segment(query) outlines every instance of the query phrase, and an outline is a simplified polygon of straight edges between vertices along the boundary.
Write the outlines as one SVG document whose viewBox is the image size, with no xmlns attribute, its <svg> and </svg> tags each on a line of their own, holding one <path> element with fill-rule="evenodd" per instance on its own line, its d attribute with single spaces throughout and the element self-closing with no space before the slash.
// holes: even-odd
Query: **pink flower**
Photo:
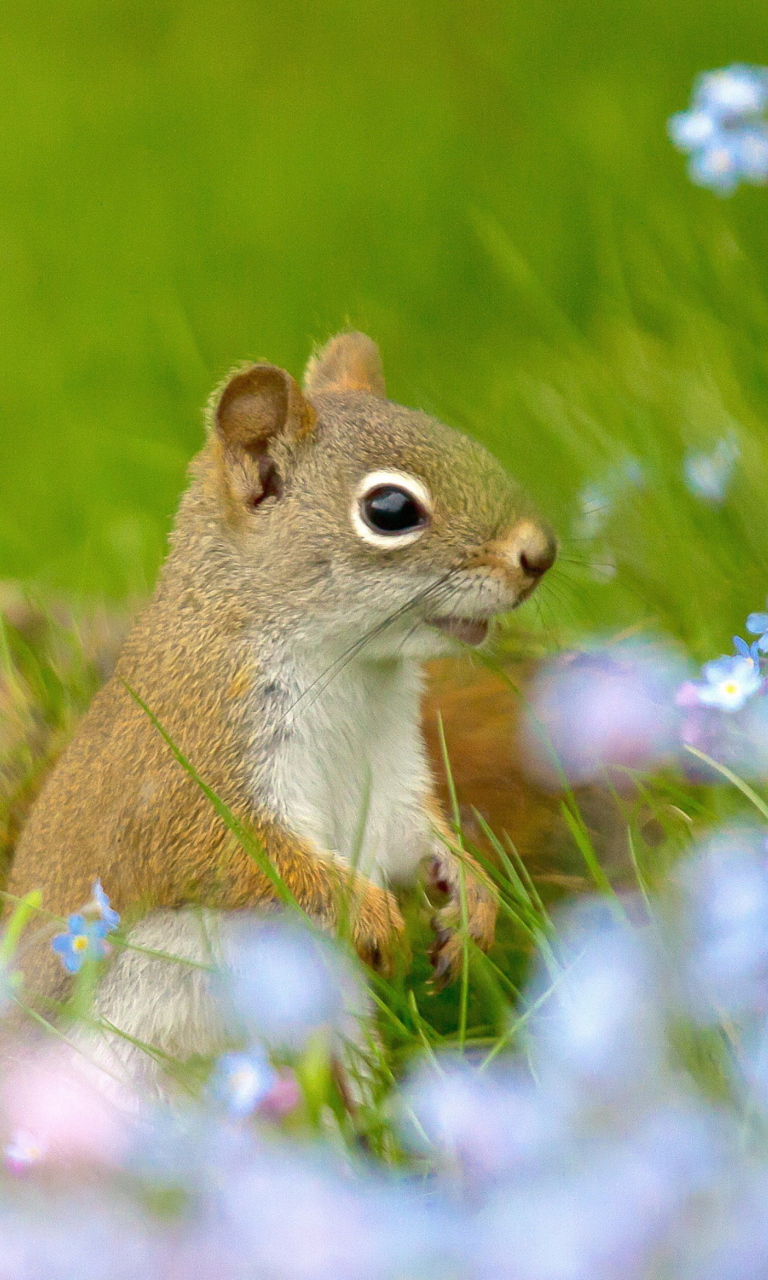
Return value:
<svg viewBox="0 0 768 1280">
<path fill-rule="evenodd" d="M 302 1093 L 295 1074 L 288 1068 L 278 1073 L 276 1081 L 268 1093 L 261 1102 L 257 1114 L 274 1121 L 279 1121 L 297 1109 L 302 1100 Z"/>
<path fill-rule="evenodd" d="M 569 653 L 546 664 L 533 683 L 530 706 L 524 720 L 525 756 L 531 773 L 546 786 L 559 787 L 564 779 L 576 784 L 590 781 L 612 766 L 634 769 L 650 768 L 673 756 L 678 744 L 680 713 L 674 706 L 675 693 L 685 672 L 678 657 L 658 644 L 643 644 L 626 642 L 583 653 Z"/>
<path fill-rule="evenodd" d="M 138 1100 L 110 1076 L 69 1045 L 61 1044 L 24 1055 L 9 1068 L 0 1086 L 0 1106 L 6 1134 L 5 1157 L 7 1165 L 16 1170 L 43 1163 L 62 1164 L 78 1163 L 119 1164 L 131 1142 L 131 1122 L 138 1110 Z"/>
<path fill-rule="evenodd" d="M 47 1150 L 33 1134 L 25 1130 L 16 1130 L 11 1140 L 6 1144 L 4 1153 L 6 1166 L 13 1172 L 21 1173 L 43 1161 L 47 1155 Z"/>
</svg>

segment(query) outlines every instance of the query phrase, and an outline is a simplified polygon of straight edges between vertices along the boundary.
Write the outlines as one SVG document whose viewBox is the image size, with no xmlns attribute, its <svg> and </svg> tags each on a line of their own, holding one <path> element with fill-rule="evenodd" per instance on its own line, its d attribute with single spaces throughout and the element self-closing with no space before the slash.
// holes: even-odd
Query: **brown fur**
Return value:
<svg viewBox="0 0 768 1280">
<path fill-rule="evenodd" d="M 385 396 L 385 383 L 380 353 L 375 343 L 365 335 L 360 333 L 340 334 L 310 359 L 305 377 L 305 386 L 309 395 L 332 391 L 366 391 L 380 397 Z"/>
</svg>

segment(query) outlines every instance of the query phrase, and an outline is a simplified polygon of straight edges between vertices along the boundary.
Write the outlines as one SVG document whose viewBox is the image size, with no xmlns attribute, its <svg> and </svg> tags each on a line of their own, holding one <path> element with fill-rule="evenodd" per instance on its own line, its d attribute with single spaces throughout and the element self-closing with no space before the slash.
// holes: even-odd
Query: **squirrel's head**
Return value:
<svg viewBox="0 0 768 1280">
<path fill-rule="evenodd" d="M 211 400 L 209 441 L 196 466 L 199 481 L 182 516 L 189 548 L 189 519 L 196 512 L 204 517 L 212 557 L 221 564 L 222 543 L 231 552 L 227 580 L 258 607 L 259 616 L 284 627 L 286 620 L 312 643 L 336 637 L 343 645 L 366 637 L 370 656 L 429 656 L 455 648 L 455 639 L 481 644 L 494 615 L 516 608 L 533 590 L 556 556 L 555 540 L 513 479 L 481 445 L 425 414 L 387 401 L 378 347 L 362 333 L 335 336 L 308 364 L 302 389 L 286 371 L 262 362 L 233 371 Z M 215 528 L 216 551 L 209 541 Z"/>
</svg>

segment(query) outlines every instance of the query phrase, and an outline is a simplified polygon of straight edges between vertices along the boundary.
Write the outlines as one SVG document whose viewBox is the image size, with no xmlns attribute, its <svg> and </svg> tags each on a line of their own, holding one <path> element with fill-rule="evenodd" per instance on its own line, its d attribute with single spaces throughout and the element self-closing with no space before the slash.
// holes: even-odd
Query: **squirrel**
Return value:
<svg viewBox="0 0 768 1280">
<path fill-rule="evenodd" d="M 347 901 L 353 945 L 364 962 L 387 975 L 408 956 L 405 925 L 391 887 L 414 879 L 420 870 L 448 898 L 435 915 L 431 956 L 438 985 L 454 977 L 461 965 L 463 923 L 483 950 L 493 943 L 497 901 L 481 867 L 460 851 L 438 803 L 420 726 L 421 670 L 426 660 L 485 643 L 493 617 L 521 605 L 556 559 L 555 539 L 514 480 L 480 444 L 435 419 L 387 400 L 379 348 L 369 337 L 355 332 L 339 334 L 309 360 L 302 389 L 287 371 L 262 361 L 233 369 L 208 402 L 206 445 L 193 460 L 156 590 L 122 645 L 114 673 L 97 695 L 38 796 L 18 841 L 7 888 L 12 899 L 40 889 L 45 910 L 63 917 L 87 901 L 98 877 L 139 949 L 119 948 L 100 983 L 96 1012 L 135 1040 L 180 1057 L 199 1053 L 213 1014 L 201 1015 L 197 971 L 157 960 L 151 950 L 200 959 L 200 909 L 220 916 L 275 904 L 275 885 L 238 841 L 168 744 L 169 739 L 263 849 L 299 907 L 323 927 L 334 928 Z M 36 929 L 21 957 L 28 1000 L 63 1001 L 69 980 L 49 943 L 54 926 Z"/>
</svg>

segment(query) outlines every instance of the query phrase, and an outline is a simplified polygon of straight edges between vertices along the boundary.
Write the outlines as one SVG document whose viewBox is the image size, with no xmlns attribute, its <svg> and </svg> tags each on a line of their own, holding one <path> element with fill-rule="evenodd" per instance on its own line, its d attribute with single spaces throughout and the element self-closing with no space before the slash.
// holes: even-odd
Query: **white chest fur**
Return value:
<svg viewBox="0 0 768 1280">
<path fill-rule="evenodd" d="M 316 660 L 293 670 L 290 683 L 305 692 L 288 716 L 284 738 L 274 749 L 267 769 L 270 806 L 290 829 L 321 848 L 355 863 L 363 873 L 381 883 L 411 879 L 431 842 L 431 831 L 423 811 L 423 798 L 430 781 L 420 726 L 421 670 L 418 662 L 408 659 L 348 662 L 324 689 L 322 681 L 311 687 L 328 665 L 319 654 Z"/>
</svg>

